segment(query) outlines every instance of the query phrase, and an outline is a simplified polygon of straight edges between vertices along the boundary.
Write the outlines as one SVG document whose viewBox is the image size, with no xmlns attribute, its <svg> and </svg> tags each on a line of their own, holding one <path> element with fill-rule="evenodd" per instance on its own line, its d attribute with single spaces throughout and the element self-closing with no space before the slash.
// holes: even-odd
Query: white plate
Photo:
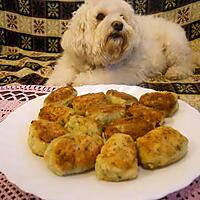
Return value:
<svg viewBox="0 0 200 200">
<path fill-rule="evenodd" d="M 180 107 L 178 112 L 171 118 L 167 120 L 167 124 L 178 130 L 189 139 L 189 152 L 183 159 L 176 163 L 164 168 L 152 171 L 140 169 L 137 179 L 129 181 L 116 183 L 110 182 L 100 181 L 96 179 L 94 171 L 77 175 L 62 177 L 58 177 L 48 170 L 42 158 L 40 158 L 32 154 L 27 144 L 28 131 L 31 120 L 35 119 L 42 104 L 45 97 L 43 96 L 27 103 L 8 116 L 1 124 L 0 131 L 0 170 L 5 173 L 8 179 L 25 191 L 32 193 L 44 199 L 57 200 L 130 200 L 143 200 L 160 198 L 170 193 L 180 189 L 186 186 L 200 175 L 200 138 L 199 134 L 200 122 L 200 113 L 184 102 L 179 100 Z M 86 93 L 93 92 L 106 91 L 112 88 L 132 94 L 137 97 L 144 93 L 151 91 L 140 87 L 120 85 L 98 85 L 94 86 L 85 86 L 77 88 L 79 95 Z"/>
</svg>

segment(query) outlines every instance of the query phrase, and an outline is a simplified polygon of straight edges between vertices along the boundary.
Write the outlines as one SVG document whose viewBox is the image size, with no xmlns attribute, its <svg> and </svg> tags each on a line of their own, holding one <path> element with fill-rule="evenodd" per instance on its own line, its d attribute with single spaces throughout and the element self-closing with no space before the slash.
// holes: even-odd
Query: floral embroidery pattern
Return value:
<svg viewBox="0 0 200 200">
<path fill-rule="evenodd" d="M 68 21 L 62 21 L 61 24 L 61 34 L 63 34 L 68 28 Z"/>
<path fill-rule="evenodd" d="M 35 18 L 34 22 L 34 26 L 33 24 L 34 30 L 34 32 L 40 34 L 44 34 L 45 30 L 44 32 L 45 28 L 44 25 L 44 21 L 42 20 L 36 20 Z"/>
<path fill-rule="evenodd" d="M 177 0 L 165 0 L 164 5 L 164 9 L 166 10 L 171 9 L 176 7 L 176 4 Z"/>
<path fill-rule="evenodd" d="M 59 4 L 57 3 L 51 2 L 47 2 L 47 13 L 48 17 L 53 17 L 58 18 L 59 16 Z"/>
<path fill-rule="evenodd" d="M 40 69 L 41 67 L 42 69 L 42 65 L 39 64 L 35 62 L 28 62 L 23 66 L 30 69 L 34 71 L 36 71 Z"/>
<path fill-rule="evenodd" d="M 57 39 L 48 39 L 48 51 L 51 52 L 58 52 L 59 40 Z"/>
<path fill-rule="evenodd" d="M 32 42 L 32 41 L 30 36 L 26 36 L 22 35 L 21 38 L 21 47 L 24 49 L 31 50 Z"/>
<path fill-rule="evenodd" d="M 194 95 L 197 91 L 196 87 L 194 85 L 190 84 L 185 84 L 175 83 L 174 85 L 176 88 L 178 92 L 178 93 L 182 94 L 180 93 L 185 94 L 190 94 L 194 93 Z"/>
<path fill-rule="evenodd" d="M 135 10 L 137 14 L 145 14 L 146 13 L 146 9 L 147 3 L 146 5 L 147 0 L 136 0 L 135 3 Z"/>
<path fill-rule="evenodd" d="M 0 30 L 0 43 L 5 44 L 6 43 L 5 38 L 5 32 L 2 28 L 2 30 Z"/>
<path fill-rule="evenodd" d="M 189 7 L 185 7 L 183 8 L 179 10 L 178 9 L 177 16 L 177 23 L 182 24 L 188 21 L 189 21 L 190 17 L 190 8 Z"/>
<path fill-rule="evenodd" d="M 13 29 L 17 29 L 17 16 L 15 15 L 10 14 L 6 14 L 7 20 L 7 24 L 8 28 Z"/>
<path fill-rule="evenodd" d="M 191 38 L 194 39 L 192 38 L 196 38 L 200 37 L 200 23 L 194 23 L 196 24 L 192 24 L 191 29 Z"/>
<path fill-rule="evenodd" d="M 30 12 L 30 7 L 29 0 L 18 0 L 19 4 L 18 2 L 19 8 L 19 12 L 23 14 L 28 14 L 29 16 Z"/>
<path fill-rule="evenodd" d="M 17 52 L 15 48 L 11 47 L 10 46 L 9 51 L 9 52 L 13 54 L 10 54 L 7 56 L 8 61 L 9 60 L 18 60 L 22 58 L 24 56 L 20 53 L 16 54 L 16 52 Z"/>
</svg>

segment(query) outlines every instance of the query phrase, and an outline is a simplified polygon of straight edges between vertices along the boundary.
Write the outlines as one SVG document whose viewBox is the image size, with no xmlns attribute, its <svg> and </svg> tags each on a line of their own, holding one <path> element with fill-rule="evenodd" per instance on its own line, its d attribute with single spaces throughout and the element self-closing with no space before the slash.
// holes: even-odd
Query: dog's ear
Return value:
<svg viewBox="0 0 200 200">
<path fill-rule="evenodd" d="M 69 35 L 69 31 L 67 29 L 62 36 L 61 41 L 61 46 L 63 50 L 67 49 L 68 44 L 68 40 L 69 36 L 67 35 Z"/>
<path fill-rule="evenodd" d="M 64 50 L 67 50 L 76 52 L 76 54 L 81 55 L 79 56 L 83 55 L 85 50 L 84 49 L 86 45 L 85 34 L 85 33 L 87 26 L 87 5 L 85 4 L 79 8 L 71 20 L 69 27 L 65 33 L 63 35 L 61 41 L 61 45 Z"/>
</svg>

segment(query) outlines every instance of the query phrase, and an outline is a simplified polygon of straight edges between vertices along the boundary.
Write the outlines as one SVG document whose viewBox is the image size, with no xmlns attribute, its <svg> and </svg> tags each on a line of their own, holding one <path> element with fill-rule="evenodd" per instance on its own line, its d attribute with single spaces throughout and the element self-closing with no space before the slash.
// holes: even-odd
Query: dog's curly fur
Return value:
<svg viewBox="0 0 200 200">
<path fill-rule="evenodd" d="M 177 24 L 168 21 L 162 18 L 158 18 L 151 16 L 142 16 L 134 14 L 134 11 L 129 4 L 122 0 L 87 0 L 77 11 L 70 22 L 68 30 L 64 34 L 61 41 L 61 45 L 64 50 L 62 56 L 58 61 L 52 74 L 47 82 L 47 85 L 63 85 L 69 83 L 76 85 L 95 84 L 136 84 L 142 82 L 148 76 L 153 76 L 159 73 L 165 74 L 168 79 L 182 79 L 192 74 L 191 51 L 183 29 Z"/>
</svg>

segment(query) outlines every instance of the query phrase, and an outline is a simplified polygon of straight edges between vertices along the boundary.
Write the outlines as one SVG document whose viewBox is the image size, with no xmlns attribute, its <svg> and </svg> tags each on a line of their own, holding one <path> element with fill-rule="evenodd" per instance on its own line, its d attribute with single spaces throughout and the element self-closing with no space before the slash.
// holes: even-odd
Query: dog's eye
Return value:
<svg viewBox="0 0 200 200">
<path fill-rule="evenodd" d="M 99 13 L 96 17 L 97 20 L 100 21 L 104 19 L 105 17 L 106 16 L 102 13 Z"/>
<path fill-rule="evenodd" d="M 120 17 L 125 20 L 126 20 L 125 16 L 121 14 Z"/>
</svg>

